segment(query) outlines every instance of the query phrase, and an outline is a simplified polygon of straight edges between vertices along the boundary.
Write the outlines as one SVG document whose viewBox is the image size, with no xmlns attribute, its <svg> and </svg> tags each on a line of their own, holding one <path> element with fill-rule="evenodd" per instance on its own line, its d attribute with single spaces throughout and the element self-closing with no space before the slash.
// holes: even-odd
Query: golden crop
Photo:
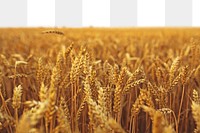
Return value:
<svg viewBox="0 0 200 133">
<path fill-rule="evenodd" d="M 200 86 L 200 34 L 199 29 L 180 28 L 172 29 L 167 28 L 163 29 L 99 29 L 92 28 L 78 29 L 48 29 L 39 28 L 37 29 L 0 29 L 0 128 L 0 132 L 4 133 L 94 133 L 144 133 L 148 132 L 159 133 L 167 133 L 200 132 L 200 100 L 199 96 Z"/>
</svg>

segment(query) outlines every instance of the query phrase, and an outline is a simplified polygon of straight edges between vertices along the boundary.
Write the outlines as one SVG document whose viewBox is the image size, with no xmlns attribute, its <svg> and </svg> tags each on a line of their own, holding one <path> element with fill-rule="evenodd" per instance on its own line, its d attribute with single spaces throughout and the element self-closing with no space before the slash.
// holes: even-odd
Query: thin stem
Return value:
<svg viewBox="0 0 200 133">
<path fill-rule="evenodd" d="M 46 118 L 45 120 L 45 127 L 46 133 L 48 133 L 48 122 Z"/>
<path fill-rule="evenodd" d="M 176 133 L 178 133 L 178 124 L 175 113 L 173 112 L 175 111 L 172 111 L 172 115 L 173 115 L 176 127 Z"/>
<path fill-rule="evenodd" d="M 18 110 L 19 109 L 15 108 L 15 114 L 16 126 L 18 125 Z"/>
<path fill-rule="evenodd" d="M 179 125 L 181 112 L 183 101 L 185 91 L 185 87 L 183 85 L 182 90 L 183 88 L 182 93 L 179 109 L 178 116 L 178 123 Z"/>
</svg>

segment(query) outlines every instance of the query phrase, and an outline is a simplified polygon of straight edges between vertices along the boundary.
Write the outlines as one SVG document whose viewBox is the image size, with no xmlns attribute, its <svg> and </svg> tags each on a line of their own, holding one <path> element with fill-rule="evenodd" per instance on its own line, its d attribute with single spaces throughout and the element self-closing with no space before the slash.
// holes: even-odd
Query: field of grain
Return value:
<svg viewBox="0 0 200 133">
<path fill-rule="evenodd" d="M 77 29 L 48 29 L 38 28 L 36 29 L 0 29 L 0 132 L 3 133 L 152 133 L 181 133 L 200 132 L 200 100 L 199 96 L 200 90 L 200 29 L 179 28 L 173 29 L 166 28 L 162 29 L 157 28 L 153 29 L 97 29 L 93 28 Z"/>
</svg>

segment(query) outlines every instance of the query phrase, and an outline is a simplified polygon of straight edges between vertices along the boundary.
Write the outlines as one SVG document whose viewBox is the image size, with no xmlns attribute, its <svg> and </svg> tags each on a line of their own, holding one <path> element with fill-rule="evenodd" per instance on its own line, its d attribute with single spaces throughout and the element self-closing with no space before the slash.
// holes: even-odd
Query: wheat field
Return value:
<svg viewBox="0 0 200 133">
<path fill-rule="evenodd" d="M 0 133 L 188 133 L 192 132 L 196 133 L 200 133 L 200 100 L 199 96 L 200 86 L 200 29 L 184 28 L 164 28 L 106 29 L 100 28 L 64 29 L 46 29 L 42 28 L 30 29 L 0 29 Z"/>
</svg>

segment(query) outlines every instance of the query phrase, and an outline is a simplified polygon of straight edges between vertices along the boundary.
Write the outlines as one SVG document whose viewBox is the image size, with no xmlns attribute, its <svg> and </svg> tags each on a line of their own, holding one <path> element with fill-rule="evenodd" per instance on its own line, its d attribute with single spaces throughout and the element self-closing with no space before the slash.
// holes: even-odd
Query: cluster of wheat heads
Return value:
<svg viewBox="0 0 200 133">
<path fill-rule="evenodd" d="M 0 132 L 17 133 L 112 133 L 133 133 L 142 132 L 167 133 L 200 132 L 200 102 L 199 98 L 200 76 L 200 35 L 197 29 L 108 29 L 62 29 L 63 32 L 56 30 L 32 29 L 0 29 L 0 38 Z"/>
</svg>

